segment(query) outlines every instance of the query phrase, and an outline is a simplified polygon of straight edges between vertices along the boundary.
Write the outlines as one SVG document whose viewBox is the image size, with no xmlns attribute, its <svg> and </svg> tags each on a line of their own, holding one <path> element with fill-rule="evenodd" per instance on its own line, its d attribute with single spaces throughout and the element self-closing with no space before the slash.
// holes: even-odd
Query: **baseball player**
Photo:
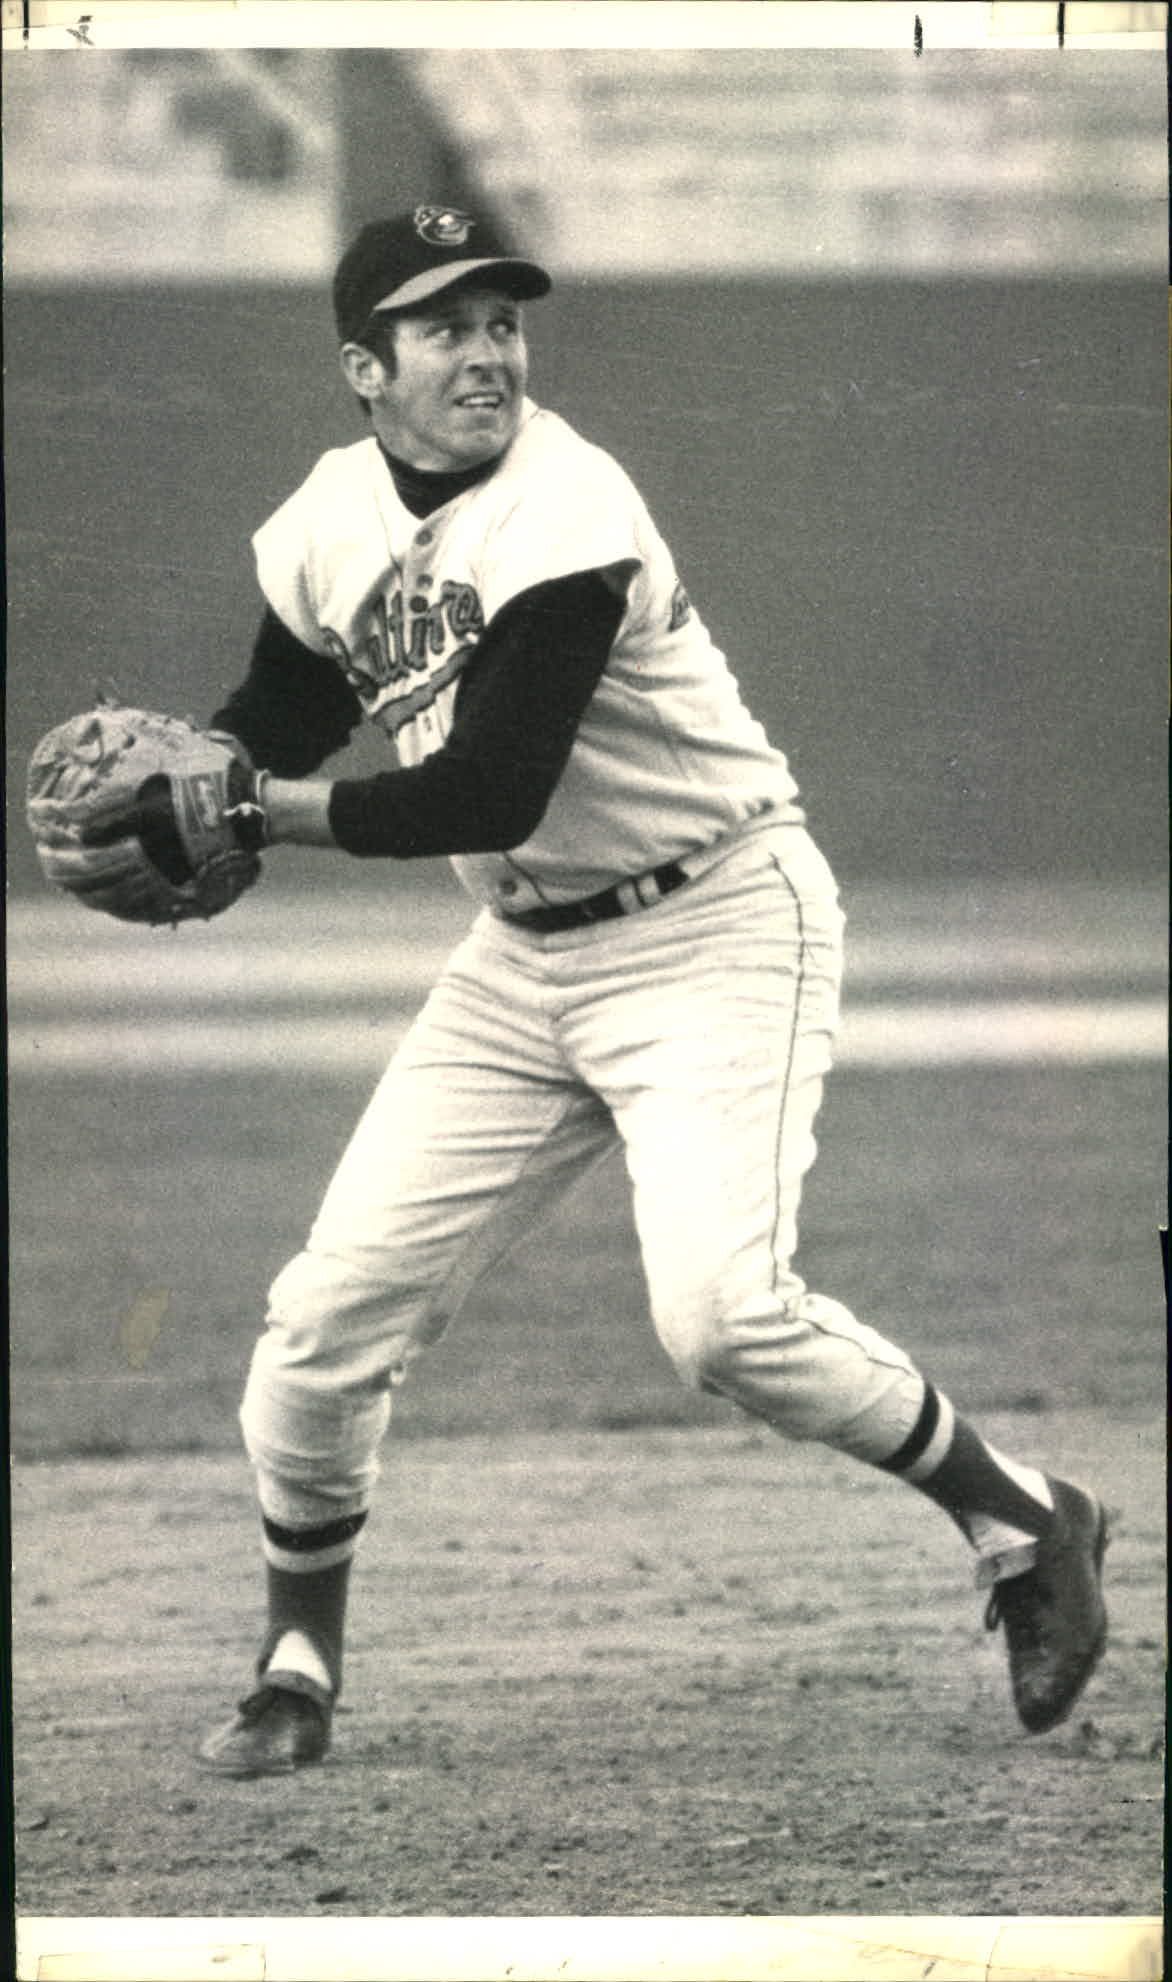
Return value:
<svg viewBox="0 0 1172 1982">
<path fill-rule="evenodd" d="M 1089 1492 L 995 1451 L 902 1351 L 794 1271 L 797 1209 L 838 1012 L 842 923 L 833 877 L 807 829 L 788 762 L 749 713 L 639 494 L 617 461 L 529 397 L 524 305 L 550 290 L 544 269 L 503 249 L 482 220 L 437 204 L 364 227 L 337 266 L 333 294 L 342 369 L 369 422 L 366 437 L 327 453 L 254 538 L 264 612 L 247 676 L 210 723 L 250 772 L 240 831 L 384 862 L 446 854 L 480 910 L 374 1093 L 301 1251 L 276 1278 L 242 1402 L 242 1427 L 258 1485 L 270 1613 L 254 1684 L 233 1716 L 201 1744 L 202 1763 L 232 1777 L 289 1772 L 324 1757 L 343 1674 L 344 1619 L 351 1562 L 371 1503 L 393 1392 L 483 1274 L 565 1189 L 618 1144 L 625 1156 L 654 1324 L 683 1381 L 732 1400 L 789 1438 L 819 1441 L 912 1484 L 949 1514 L 974 1552 L 990 1628 L 1004 1625 L 1015 1707 L 1027 1731 L 1047 1730 L 1067 1716 L 1104 1649 L 1104 1512 Z M 394 743 L 393 767 L 361 779 L 316 775 L 364 718 Z"/>
</svg>

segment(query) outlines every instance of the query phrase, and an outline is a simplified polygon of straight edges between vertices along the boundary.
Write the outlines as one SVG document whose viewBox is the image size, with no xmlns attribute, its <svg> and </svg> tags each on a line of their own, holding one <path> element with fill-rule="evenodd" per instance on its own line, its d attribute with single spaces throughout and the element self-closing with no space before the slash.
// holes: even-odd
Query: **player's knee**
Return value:
<svg viewBox="0 0 1172 1982">
<path fill-rule="evenodd" d="M 792 1439 L 819 1440 L 872 1457 L 874 1450 L 892 1451 L 914 1419 L 923 1384 L 907 1354 L 858 1321 L 841 1303 L 803 1289 L 785 1296 L 763 1295 L 729 1310 L 716 1310 L 686 1334 L 677 1333 L 671 1353 L 682 1375 L 692 1386 L 727 1397 Z"/>
<path fill-rule="evenodd" d="M 665 1304 L 656 1315 L 657 1332 L 683 1381 L 694 1389 L 735 1393 L 745 1380 L 746 1370 L 756 1361 L 767 1360 L 780 1372 L 786 1342 L 791 1337 L 805 1287 L 794 1275 L 779 1290 L 727 1285 L 690 1291 L 687 1297 Z"/>
<path fill-rule="evenodd" d="M 675 1356 L 676 1367 L 689 1387 L 727 1399 L 754 1415 L 766 1419 L 778 1432 L 797 1439 L 824 1437 L 830 1404 L 820 1373 L 791 1348 L 786 1322 L 775 1311 L 774 1324 L 768 1328 L 716 1324 L 695 1338 L 689 1353 Z"/>
<path fill-rule="evenodd" d="M 718 1309 L 714 1307 L 701 1313 L 693 1312 L 686 1317 L 675 1317 L 673 1322 L 661 1328 L 661 1336 L 679 1376 L 688 1387 L 695 1390 L 725 1392 L 741 1358 L 737 1339 Z"/>
<path fill-rule="evenodd" d="M 715 1297 L 703 1306 L 693 1306 L 685 1316 L 679 1315 L 661 1332 L 678 1372 L 690 1388 L 727 1397 L 756 1412 L 764 1412 L 781 1427 L 805 1435 L 807 1419 L 820 1416 L 819 1372 L 811 1366 L 805 1288 L 795 1277 L 791 1287 L 745 1295 L 733 1302 Z"/>
<path fill-rule="evenodd" d="M 716 1324 L 698 1339 L 685 1365 L 685 1380 L 693 1387 L 703 1391 L 735 1397 L 745 1384 L 746 1360 L 743 1343 L 722 1326 Z"/>
<path fill-rule="evenodd" d="M 389 1392 L 323 1391 L 313 1383 L 310 1372 L 274 1368 L 265 1353 L 266 1337 L 257 1346 L 241 1406 L 240 1419 L 245 1446 L 261 1484 L 261 1498 L 267 1512 L 294 1525 L 357 1511 L 367 1504 L 378 1476 L 377 1453 L 391 1416 Z"/>
</svg>

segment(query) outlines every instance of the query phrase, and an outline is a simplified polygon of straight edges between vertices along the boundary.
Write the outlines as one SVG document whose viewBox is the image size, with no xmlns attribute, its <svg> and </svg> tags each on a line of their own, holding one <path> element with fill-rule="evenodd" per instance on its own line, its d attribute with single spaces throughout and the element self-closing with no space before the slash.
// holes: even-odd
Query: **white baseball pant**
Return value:
<svg viewBox="0 0 1172 1982">
<path fill-rule="evenodd" d="M 557 934 L 535 935 L 485 910 L 456 950 L 374 1094 L 331 1183 L 305 1249 L 277 1277 L 246 1389 L 241 1418 L 264 1512 L 277 1523 L 309 1528 L 368 1507 L 393 1390 L 482 1276 L 617 1139 L 624 1149 L 654 1326 L 684 1381 L 724 1394 L 790 1437 L 819 1439 L 878 1463 L 895 1453 L 916 1423 L 924 1384 L 907 1357 L 831 1299 L 808 1291 L 792 1265 L 802 1180 L 815 1155 L 814 1126 L 838 1015 L 843 920 L 830 868 L 802 826 L 756 827 L 730 842 L 727 856 L 668 898 L 630 916 Z"/>
</svg>

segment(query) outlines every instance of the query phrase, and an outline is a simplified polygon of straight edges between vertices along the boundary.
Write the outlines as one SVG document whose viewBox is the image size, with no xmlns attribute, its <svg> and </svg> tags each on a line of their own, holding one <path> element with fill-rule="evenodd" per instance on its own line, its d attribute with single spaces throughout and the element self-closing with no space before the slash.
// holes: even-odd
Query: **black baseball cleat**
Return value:
<svg viewBox="0 0 1172 1982">
<path fill-rule="evenodd" d="M 209 1771 L 236 1778 L 283 1775 L 320 1763 L 329 1749 L 333 1705 L 327 1692 L 299 1679 L 297 1691 L 267 1681 L 240 1703 L 232 1720 L 208 1736 L 196 1752 L 201 1765 Z"/>
<path fill-rule="evenodd" d="M 1103 1557 L 1107 1542 L 1107 1523 L 1103 1509 L 1093 1497 L 1067 1482 L 1051 1479 L 1055 1518 L 1050 1530 L 1038 1540 L 1031 1566 L 994 1582 L 984 1620 L 990 1631 L 1004 1625 L 1014 1705 L 1023 1725 L 1029 1733 L 1042 1733 L 1059 1724 L 1071 1711 L 1101 1657 L 1107 1641 L 1107 1619 L 1101 1586 Z"/>
</svg>

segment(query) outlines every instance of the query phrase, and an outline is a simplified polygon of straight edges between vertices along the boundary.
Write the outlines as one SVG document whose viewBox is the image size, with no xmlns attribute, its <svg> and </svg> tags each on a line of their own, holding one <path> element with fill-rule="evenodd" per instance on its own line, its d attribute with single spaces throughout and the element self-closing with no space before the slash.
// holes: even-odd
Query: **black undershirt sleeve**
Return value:
<svg viewBox="0 0 1172 1982">
<path fill-rule="evenodd" d="M 327 757 L 344 747 L 363 718 L 360 701 L 335 662 L 304 645 L 271 608 L 266 607 L 254 646 L 248 676 L 210 720 L 209 728 L 229 732 L 243 743 L 255 765 L 283 778 L 299 778 L 316 770 Z"/>
<path fill-rule="evenodd" d="M 509 601 L 491 620 L 460 680 L 451 731 L 441 748 L 420 765 L 333 784 L 329 810 L 331 829 L 340 847 L 356 856 L 413 857 L 505 851 L 526 841 L 541 820 L 567 761 L 582 716 L 599 682 L 624 610 L 624 596 L 634 565 L 622 572 L 618 589 L 611 575 L 589 570 L 540 583 Z"/>
</svg>

